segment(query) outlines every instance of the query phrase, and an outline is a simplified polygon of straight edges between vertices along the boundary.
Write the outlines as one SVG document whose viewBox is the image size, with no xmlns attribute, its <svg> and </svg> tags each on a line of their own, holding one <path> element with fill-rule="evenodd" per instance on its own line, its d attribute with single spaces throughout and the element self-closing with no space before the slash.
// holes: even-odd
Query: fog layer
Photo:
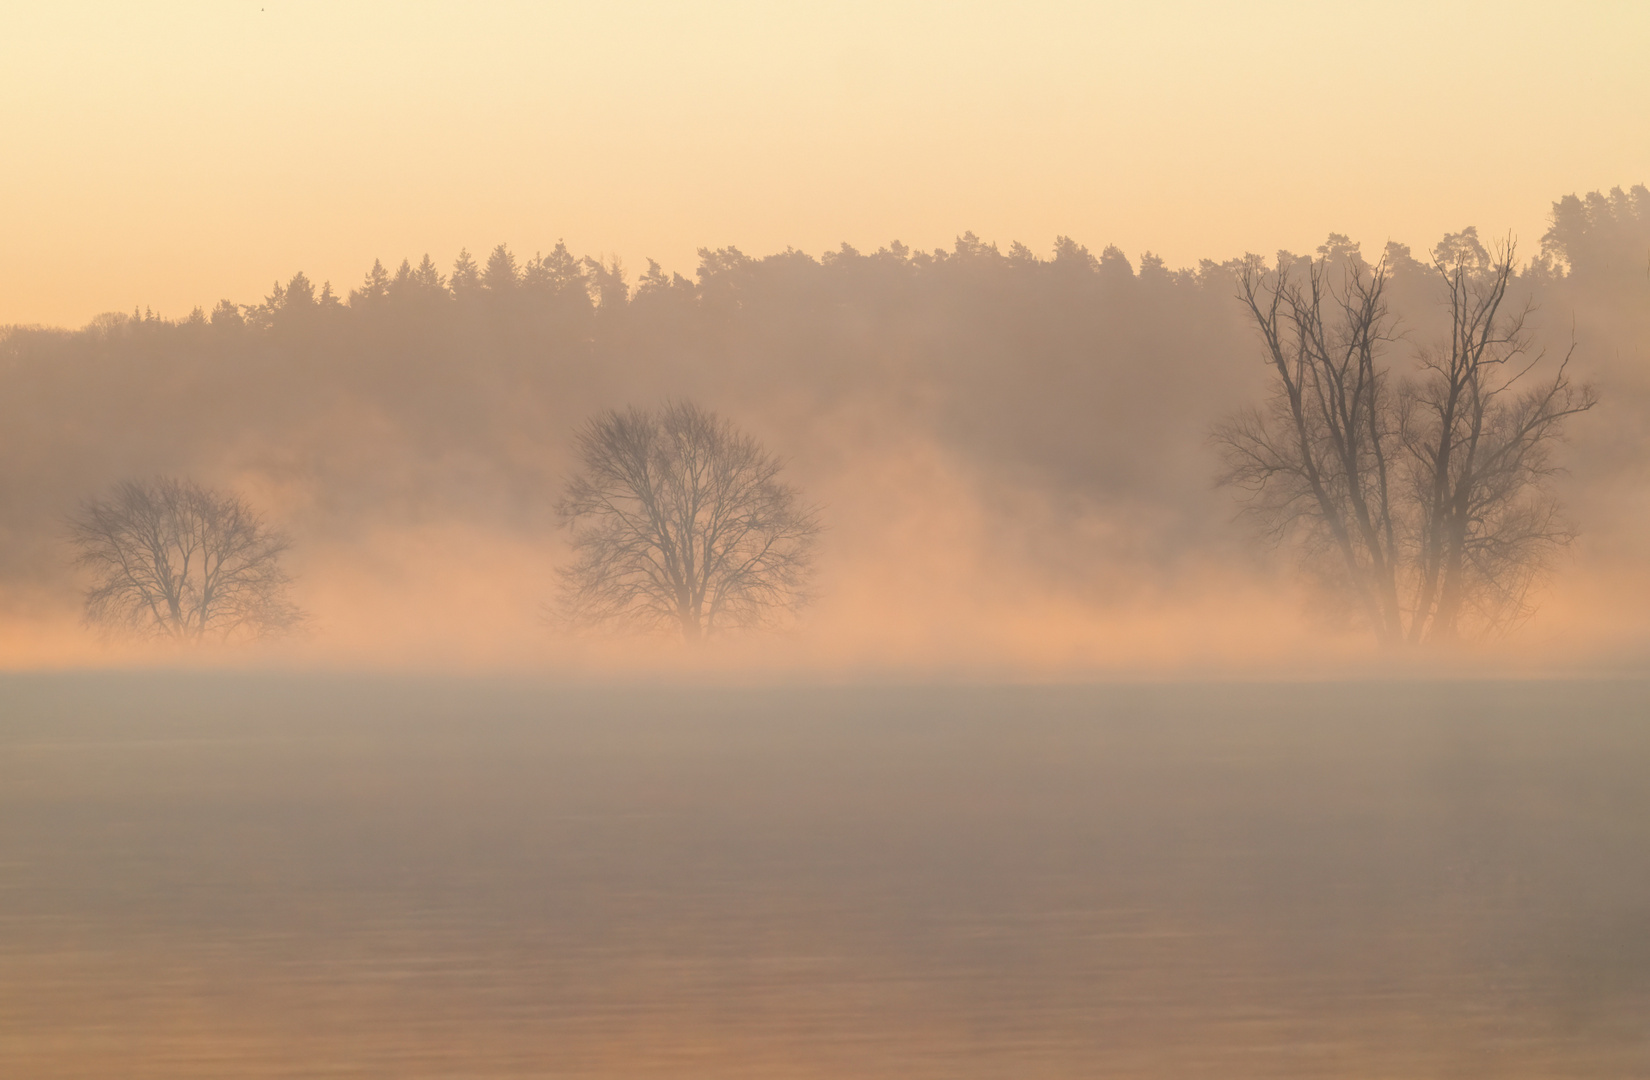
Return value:
<svg viewBox="0 0 1650 1080">
<path fill-rule="evenodd" d="M 463 254 L 449 270 L 415 255 L 397 269 L 376 264 L 353 290 L 293 275 L 252 305 L 223 301 L 174 320 L 148 312 L 104 315 L 78 331 L 11 326 L 0 341 L 0 643 L 13 666 L 141 661 L 158 654 L 90 635 L 79 623 L 80 582 L 65 547 L 64 519 L 84 501 L 121 479 L 173 474 L 237 490 L 292 536 L 296 597 L 312 616 L 308 635 L 265 653 L 301 663 L 499 665 L 668 663 L 1037 671 L 1145 671 L 1348 663 L 1372 651 L 1341 610 L 1301 586 L 1290 552 L 1258 546 L 1215 478 L 1210 426 L 1265 393 L 1267 369 L 1234 295 L 1233 263 L 1172 269 L 1156 258 L 1059 239 L 1046 255 L 963 235 L 951 250 L 748 254 L 705 249 L 693 276 L 584 259 L 570 252 Z M 552 510 L 572 465 L 570 433 L 595 410 L 684 396 L 726 415 L 788 461 L 787 477 L 824 509 L 817 601 L 785 636 L 745 640 L 693 659 L 619 639 L 558 636 L 544 622 L 567 543 Z M 1577 342 L 1573 370 L 1597 385 L 1604 405 L 1575 425 L 1557 487 L 1582 538 L 1543 590 L 1535 620 L 1477 656 L 1544 668 L 1636 664 L 1650 646 L 1650 619 L 1633 600 L 1650 581 L 1643 468 L 1650 431 L 1650 191 L 1641 187 L 1556 202 L 1546 238 L 1526 244 L 1517 289 L 1536 306 L 1535 328 L 1555 357 Z M 1397 374 L 1440 333 L 1439 284 L 1424 249 L 1366 248 L 1334 235 L 1317 254 L 1335 261 L 1387 259 L 1404 335 L 1388 352 Z"/>
</svg>

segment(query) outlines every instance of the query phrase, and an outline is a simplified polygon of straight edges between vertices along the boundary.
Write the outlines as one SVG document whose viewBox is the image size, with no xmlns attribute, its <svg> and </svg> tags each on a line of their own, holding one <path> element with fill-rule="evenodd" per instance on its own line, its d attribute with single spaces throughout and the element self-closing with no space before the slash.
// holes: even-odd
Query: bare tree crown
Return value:
<svg viewBox="0 0 1650 1080">
<path fill-rule="evenodd" d="M 655 411 L 609 411 L 587 422 L 575 439 L 583 471 L 570 481 L 557 510 L 572 532 L 575 561 L 562 571 L 565 604 L 573 619 L 595 623 L 619 621 L 677 630 L 690 642 L 722 630 L 763 626 L 804 603 L 819 525 L 816 511 L 800 505 L 798 493 L 779 479 L 782 463 L 726 420 L 691 403 L 676 400 Z"/>
<path fill-rule="evenodd" d="M 78 551 L 77 563 L 93 572 L 94 582 L 86 594 L 85 615 L 90 624 L 182 641 L 261 636 L 293 628 L 305 615 L 285 597 L 291 580 L 279 563 L 291 544 L 283 534 L 270 530 L 246 503 L 234 495 L 212 491 L 190 480 L 160 479 L 148 482 L 129 481 L 118 484 L 108 496 L 87 502 L 70 523 L 71 538 Z"/>
<path fill-rule="evenodd" d="M 1528 589 L 1553 554 L 1574 538 L 1545 482 L 1554 472 L 1550 455 L 1567 419 L 1595 406 L 1593 390 L 1570 382 L 1567 355 L 1544 381 L 1531 376 L 1543 357 L 1532 349 L 1527 307 L 1511 309 L 1506 295 L 1516 273 L 1511 242 L 1492 257 L 1470 231 L 1447 239 L 1433 256 L 1451 323 L 1448 342 L 1422 355 L 1420 376 L 1394 386 L 1382 357 L 1394 324 L 1386 304 L 1387 267 L 1350 260 L 1339 288 L 1330 287 L 1328 260 L 1270 270 L 1254 257 L 1239 272 L 1240 298 L 1259 333 L 1275 380 L 1266 406 L 1230 418 L 1214 434 L 1226 457 L 1225 481 L 1247 492 L 1249 512 L 1271 539 L 1299 535 L 1309 560 L 1347 595 L 1355 609 L 1384 644 L 1451 639 L 1470 627 L 1485 633 L 1505 628 L 1529 616 Z"/>
</svg>

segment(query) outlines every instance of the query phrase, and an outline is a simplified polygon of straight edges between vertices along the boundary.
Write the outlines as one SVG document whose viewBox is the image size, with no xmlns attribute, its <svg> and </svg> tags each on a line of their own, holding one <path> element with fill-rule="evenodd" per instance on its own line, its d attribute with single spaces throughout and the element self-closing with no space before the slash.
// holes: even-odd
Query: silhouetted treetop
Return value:
<svg viewBox="0 0 1650 1080">
<path fill-rule="evenodd" d="M 361 288 L 351 291 L 348 302 L 352 305 L 379 303 L 385 301 L 389 294 L 390 278 L 381 261 L 375 259 L 372 267 L 367 274 Z"/>
<path fill-rule="evenodd" d="M 506 245 L 500 243 L 492 251 L 480 276 L 481 286 L 495 294 L 505 294 L 513 292 L 519 283 L 520 273 L 515 258 Z"/>
<path fill-rule="evenodd" d="M 1542 238 L 1542 251 L 1556 266 L 1593 283 L 1612 277 L 1619 281 L 1636 273 L 1641 280 L 1650 268 L 1650 190 L 1640 183 L 1625 191 L 1618 186 L 1607 193 L 1595 191 L 1583 197 L 1569 194 L 1552 205 L 1551 226 Z"/>
</svg>

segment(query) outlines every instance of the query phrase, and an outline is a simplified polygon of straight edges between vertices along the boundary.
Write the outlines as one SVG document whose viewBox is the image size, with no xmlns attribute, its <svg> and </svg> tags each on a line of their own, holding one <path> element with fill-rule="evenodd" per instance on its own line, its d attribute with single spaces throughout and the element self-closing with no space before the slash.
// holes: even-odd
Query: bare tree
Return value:
<svg viewBox="0 0 1650 1080">
<path fill-rule="evenodd" d="M 107 497 L 87 502 L 70 521 L 71 538 L 78 550 L 77 563 L 95 574 L 84 605 L 89 624 L 193 643 L 206 638 L 255 637 L 292 629 L 305 615 L 285 597 L 291 580 L 279 563 L 291 544 L 283 534 L 268 529 L 257 514 L 239 497 L 210 490 L 190 480 L 159 479 L 148 482 L 129 481 L 118 484 Z"/>
<path fill-rule="evenodd" d="M 654 412 L 633 409 L 603 413 L 586 424 L 575 437 L 583 471 L 569 483 L 557 511 L 572 532 L 576 561 L 562 571 L 566 610 L 576 620 L 597 623 L 619 621 L 679 631 L 690 643 L 722 630 L 763 626 L 804 602 L 819 525 L 816 511 L 801 505 L 796 491 L 779 480 L 782 463 L 727 421 L 689 402 L 673 401 Z"/>
<path fill-rule="evenodd" d="M 1505 628 L 1528 616 L 1527 589 L 1553 553 L 1574 538 L 1544 482 L 1552 475 L 1551 452 L 1567 418 L 1594 407 L 1592 390 L 1571 384 L 1567 355 L 1549 379 L 1532 385 L 1528 377 L 1543 357 L 1531 351 L 1526 308 L 1510 312 L 1505 305 L 1515 266 L 1512 243 L 1490 257 L 1470 231 L 1441 245 L 1434 257 L 1452 322 L 1448 346 L 1421 354 L 1420 377 L 1394 387 L 1381 355 L 1392 339 L 1393 319 L 1385 304 L 1386 267 L 1349 260 L 1340 288 L 1329 287 L 1329 260 L 1309 261 L 1303 274 L 1284 262 L 1271 272 L 1255 257 L 1239 273 L 1239 296 L 1258 329 L 1276 377 L 1268 404 L 1226 420 L 1214 434 L 1228 462 L 1224 480 L 1248 493 L 1248 510 L 1271 540 L 1299 536 L 1306 559 L 1349 597 L 1355 609 L 1384 645 L 1449 639 L 1470 624 L 1483 633 Z"/>
<path fill-rule="evenodd" d="M 1517 623 L 1528 616 L 1527 589 L 1554 553 L 1575 537 L 1543 481 L 1554 473 L 1550 454 L 1567 418 L 1593 408 L 1597 399 L 1590 386 L 1575 387 L 1567 376 L 1573 342 L 1550 379 L 1532 384 L 1526 379 L 1542 359 L 1527 328 L 1530 304 L 1508 311 L 1506 296 L 1514 275 L 1515 247 L 1510 241 L 1492 257 L 1470 232 L 1448 240 L 1436 251 L 1434 265 L 1446 285 L 1451 330 L 1447 348 L 1422 353 L 1423 377 L 1405 387 L 1398 427 L 1407 458 L 1415 531 L 1411 641 L 1458 636 L 1465 621 L 1490 630 Z"/>
<path fill-rule="evenodd" d="M 1249 510 L 1274 541 L 1292 532 L 1302 534 L 1307 552 L 1332 574 L 1382 641 L 1398 641 L 1404 634 L 1398 592 L 1398 533 L 1392 496 L 1393 405 L 1389 380 L 1377 357 L 1391 335 L 1391 319 L 1385 303 L 1385 264 L 1369 269 L 1354 263 L 1339 293 L 1328 288 L 1328 261 L 1308 262 L 1304 283 L 1284 264 L 1272 275 L 1253 257 L 1239 271 L 1240 296 L 1259 329 L 1276 376 L 1275 392 L 1265 408 L 1238 414 L 1217 429 L 1216 438 L 1225 450 L 1228 468 L 1225 480 L 1250 492 Z"/>
</svg>

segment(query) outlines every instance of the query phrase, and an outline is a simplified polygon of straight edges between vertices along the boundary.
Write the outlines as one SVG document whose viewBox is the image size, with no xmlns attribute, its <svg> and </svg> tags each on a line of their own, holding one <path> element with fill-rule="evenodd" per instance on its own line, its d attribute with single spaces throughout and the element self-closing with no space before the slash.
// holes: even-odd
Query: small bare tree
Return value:
<svg viewBox="0 0 1650 1080">
<path fill-rule="evenodd" d="M 239 497 L 210 490 L 190 480 L 159 479 L 148 482 L 129 481 L 118 484 L 108 496 L 87 502 L 70 521 L 71 538 L 78 550 L 78 564 L 91 570 L 95 579 L 85 598 L 85 614 L 89 624 L 189 642 L 210 638 L 257 637 L 292 629 L 305 615 L 285 597 L 290 580 L 279 563 L 291 544 L 283 534 L 267 529 L 258 515 Z"/>
<path fill-rule="evenodd" d="M 763 626 L 804 603 L 819 525 L 816 511 L 800 504 L 797 491 L 779 480 L 782 463 L 727 421 L 691 403 L 675 401 L 654 412 L 633 409 L 603 413 L 586 424 L 575 437 L 583 471 L 570 481 L 557 511 L 571 530 L 576 561 L 562 571 L 566 611 L 577 621 L 599 623 L 619 621 L 678 631 L 690 643 L 722 630 Z"/>
<path fill-rule="evenodd" d="M 1552 475 L 1551 452 L 1566 419 L 1595 406 L 1592 389 L 1571 384 L 1568 353 L 1550 378 L 1534 384 L 1528 377 L 1541 359 L 1526 328 L 1529 306 L 1509 312 L 1505 300 L 1516 270 L 1511 242 L 1492 258 L 1469 231 L 1439 246 L 1434 265 L 1444 285 L 1452 332 L 1446 347 L 1422 353 L 1420 377 L 1393 387 L 1381 354 L 1391 339 L 1392 320 L 1385 303 L 1386 268 L 1351 260 L 1339 290 L 1327 286 L 1328 260 L 1310 262 L 1303 277 L 1285 263 L 1272 272 L 1252 257 L 1239 272 L 1240 297 L 1259 331 L 1276 378 L 1269 403 L 1220 424 L 1214 436 L 1227 457 L 1225 481 L 1247 491 L 1248 509 L 1270 539 L 1299 535 L 1307 558 L 1352 599 L 1354 608 L 1385 645 L 1452 639 L 1468 624 L 1486 634 L 1513 625 L 1528 616 L 1527 590 L 1553 553 L 1574 538 L 1544 482 Z"/>
</svg>

